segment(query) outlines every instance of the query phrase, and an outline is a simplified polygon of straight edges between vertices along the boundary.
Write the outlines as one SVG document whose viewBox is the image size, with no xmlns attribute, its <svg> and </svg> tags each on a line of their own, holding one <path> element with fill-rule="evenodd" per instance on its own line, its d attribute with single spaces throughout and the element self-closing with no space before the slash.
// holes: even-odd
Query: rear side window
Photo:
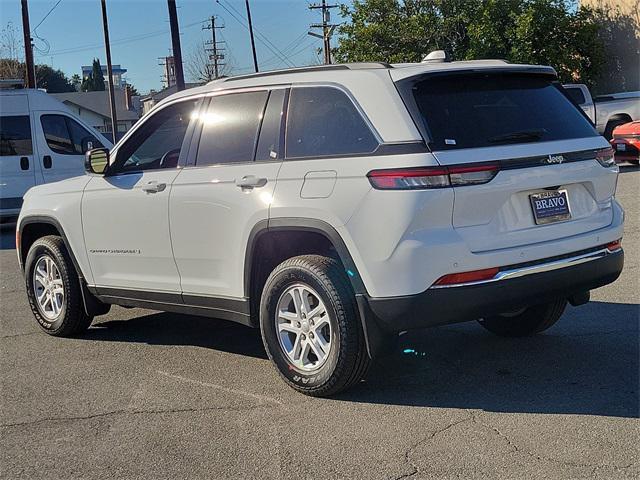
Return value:
<svg viewBox="0 0 640 480">
<path fill-rule="evenodd" d="M 265 91 L 221 95 L 212 97 L 206 112 L 199 117 L 203 125 L 196 161 L 197 166 L 227 163 L 240 163 L 253 161 L 259 127 L 263 116 L 268 93 Z"/>
<path fill-rule="evenodd" d="M 55 153 L 71 155 L 81 155 L 90 149 L 103 147 L 103 145 L 86 129 L 74 120 L 64 115 L 57 115 L 52 114 L 41 116 L 41 122 L 46 141 L 49 148 Z"/>
<path fill-rule="evenodd" d="M 347 95 L 339 89 L 328 87 L 305 87 L 292 89 L 287 116 L 286 143 L 286 158 L 315 157 L 338 155 L 364 154 L 372 152 L 378 147 L 378 143 L 370 129 L 353 103 Z"/>
<path fill-rule="evenodd" d="M 30 121 L 29 116 L 4 116 L 0 117 L 0 156 L 20 156 L 29 155 L 33 154 Z"/>
<path fill-rule="evenodd" d="M 570 102 L 557 85 L 548 79 L 539 76 L 509 75 L 456 75 L 431 78 L 413 84 L 412 92 L 418 109 L 418 120 L 425 123 L 430 139 L 430 145 L 436 150 L 443 150 L 494 146 L 503 144 L 570 139 L 596 136 L 597 132 L 580 111 Z"/>
</svg>

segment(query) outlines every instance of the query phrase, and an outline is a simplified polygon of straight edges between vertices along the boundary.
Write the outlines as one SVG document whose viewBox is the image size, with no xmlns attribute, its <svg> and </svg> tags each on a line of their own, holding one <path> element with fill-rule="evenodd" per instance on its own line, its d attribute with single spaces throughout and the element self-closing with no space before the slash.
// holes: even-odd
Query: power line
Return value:
<svg viewBox="0 0 640 480">
<path fill-rule="evenodd" d="M 286 63 L 291 67 L 296 66 L 291 62 L 290 62 L 286 56 L 282 54 L 276 46 L 264 35 L 256 28 L 254 28 L 255 33 L 258 40 L 275 55 L 279 57 L 282 61 Z M 248 30 L 248 25 L 240 18 L 237 17 L 243 15 L 236 10 L 233 6 L 229 4 L 229 8 L 222 3 L 223 0 L 216 0 L 217 3 L 224 9 L 239 23 Z M 232 10 L 228 9 L 231 8 Z"/>
<path fill-rule="evenodd" d="M 111 41 L 111 45 L 121 45 L 138 41 L 166 34 L 167 30 L 163 28 L 162 30 L 158 30 L 141 34 L 125 37 Z M 102 43 L 95 44 L 89 44 L 82 46 L 69 48 L 51 52 L 51 56 L 61 55 L 91 50 L 104 47 Z M 202 20 L 182 26 L 182 30 L 192 27 L 196 25 L 200 25 L 204 22 Z"/>
<path fill-rule="evenodd" d="M 55 4 L 42 19 L 33 29 L 33 31 L 37 30 L 37 29 L 46 19 L 55 9 L 62 1 L 63 0 L 58 0 Z"/>
</svg>

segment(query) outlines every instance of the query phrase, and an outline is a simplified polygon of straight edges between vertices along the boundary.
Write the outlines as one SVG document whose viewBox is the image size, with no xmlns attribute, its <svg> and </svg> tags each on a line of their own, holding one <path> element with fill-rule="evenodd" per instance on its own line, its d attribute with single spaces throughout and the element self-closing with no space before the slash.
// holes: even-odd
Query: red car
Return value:
<svg viewBox="0 0 640 480">
<path fill-rule="evenodd" d="M 613 131 L 613 137 L 610 142 L 615 151 L 615 159 L 618 163 L 626 161 L 633 163 L 637 165 L 640 163 L 640 121 L 635 121 L 618 126 Z"/>
</svg>

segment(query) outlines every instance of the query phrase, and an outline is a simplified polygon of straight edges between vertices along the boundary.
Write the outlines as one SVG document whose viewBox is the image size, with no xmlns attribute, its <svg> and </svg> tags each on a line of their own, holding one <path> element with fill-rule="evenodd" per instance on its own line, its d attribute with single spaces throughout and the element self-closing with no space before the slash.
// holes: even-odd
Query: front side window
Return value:
<svg viewBox="0 0 640 480">
<path fill-rule="evenodd" d="M 103 147 L 102 143 L 98 141 L 96 137 L 74 120 L 64 115 L 51 114 L 41 115 L 41 123 L 48 147 L 55 153 L 70 155 L 81 155 L 90 149 Z"/>
<path fill-rule="evenodd" d="M 0 116 L 0 156 L 22 156 L 33 154 L 30 121 L 28 114 L 24 116 Z"/>
<path fill-rule="evenodd" d="M 116 159 L 111 171 L 118 173 L 177 167 L 181 148 L 191 119 L 197 108 L 198 100 L 188 100 L 168 106 L 153 114 L 136 131 L 118 150 Z"/>
<path fill-rule="evenodd" d="M 205 113 L 199 117 L 203 125 L 196 161 L 197 166 L 227 163 L 241 163 L 253 161 L 258 131 L 263 115 L 268 94 L 269 93 L 265 91 L 228 94 L 213 97 Z"/>
<path fill-rule="evenodd" d="M 291 89 L 287 118 L 286 141 L 286 158 L 363 154 L 373 152 L 379 145 L 370 129 L 353 103 L 345 93 L 338 89 L 329 87 L 305 87 Z"/>
</svg>

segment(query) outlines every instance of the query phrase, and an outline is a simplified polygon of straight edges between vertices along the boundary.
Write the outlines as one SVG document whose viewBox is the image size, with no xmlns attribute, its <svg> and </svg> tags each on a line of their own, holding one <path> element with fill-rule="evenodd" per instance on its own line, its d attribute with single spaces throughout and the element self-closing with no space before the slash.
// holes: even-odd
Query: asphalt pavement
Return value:
<svg viewBox="0 0 640 480">
<path fill-rule="evenodd" d="M 57 339 L 41 333 L 28 307 L 14 249 L 13 231 L 4 229 L 0 243 L 0 477 L 9 479 L 108 478 L 172 479 L 327 478 L 364 479 L 481 478 L 538 479 L 601 478 L 640 478 L 639 326 L 640 300 L 640 170 L 623 166 L 617 194 L 626 210 L 625 271 L 616 283 L 592 292 L 592 301 L 583 307 L 569 307 L 560 321 L 543 335 L 524 339 L 498 339 L 473 322 L 406 334 L 394 354 L 377 362 L 364 383 L 333 399 L 311 399 L 286 388 L 266 358 L 258 331 L 228 322 L 138 309 L 113 308 L 107 316 L 99 317 L 83 338 Z"/>
</svg>

